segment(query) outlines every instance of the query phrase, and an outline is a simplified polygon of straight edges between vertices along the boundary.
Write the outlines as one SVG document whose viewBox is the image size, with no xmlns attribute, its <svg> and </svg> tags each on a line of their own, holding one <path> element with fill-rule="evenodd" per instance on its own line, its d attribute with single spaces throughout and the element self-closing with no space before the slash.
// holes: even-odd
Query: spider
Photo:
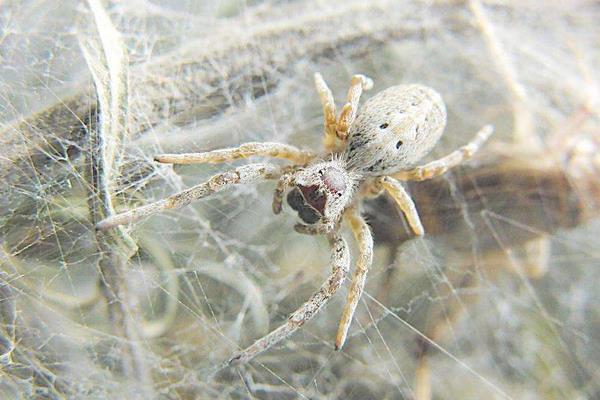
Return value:
<svg viewBox="0 0 600 400">
<path fill-rule="evenodd" d="M 364 75 L 356 75 L 352 77 L 346 102 L 337 118 L 333 95 L 320 74 L 316 72 L 314 79 L 324 112 L 324 153 L 317 154 L 285 144 L 268 142 L 254 142 L 242 144 L 238 147 L 198 153 L 156 155 L 155 162 L 178 164 L 219 163 L 256 156 L 270 157 L 292 161 L 291 165 L 280 166 L 268 163 L 249 164 L 215 175 L 205 182 L 156 202 L 108 217 L 96 225 L 99 230 L 133 222 L 165 210 L 180 208 L 198 199 L 207 197 L 233 185 L 254 183 L 266 180 L 277 180 L 272 206 L 274 214 L 282 212 L 283 197 L 287 193 L 287 204 L 297 212 L 300 221 L 294 226 L 297 232 L 312 235 L 318 234 L 327 235 L 331 248 L 330 263 L 332 271 L 322 286 L 279 327 L 230 358 L 226 365 L 244 363 L 291 335 L 319 312 L 341 286 L 350 268 L 350 257 L 347 243 L 341 234 L 342 221 L 346 220 L 358 244 L 359 255 L 335 340 L 335 350 L 341 349 L 346 341 L 348 331 L 364 287 L 373 256 L 373 241 L 370 229 L 360 213 L 362 199 L 386 193 L 393 198 L 405 216 L 412 231 L 418 236 L 423 236 L 424 230 L 413 201 L 401 184 L 402 180 L 426 180 L 442 174 L 471 157 L 492 134 L 492 126 L 486 126 L 479 131 L 471 142 L 440 159 L 418 167 L 413 166 L 432 150 L 442 134 L 446 123 L 446 111 L 441 96 L 433 89 L 417 84 L 392 86 L 374 95 L 359 109 L 358 104 L 363 91 L 372 88 L 373 81 Z"/>
</svg>

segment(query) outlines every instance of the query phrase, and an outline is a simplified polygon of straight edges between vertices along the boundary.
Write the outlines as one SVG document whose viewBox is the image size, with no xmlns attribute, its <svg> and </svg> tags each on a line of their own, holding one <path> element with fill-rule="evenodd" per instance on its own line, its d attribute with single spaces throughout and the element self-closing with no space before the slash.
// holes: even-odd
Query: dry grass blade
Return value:
<svg viewBox="0 0 600 400">
<path fill-rule="evenodd" d="M 90 191 L 88 199 L 92 225 L 114 213 L 112 201 L 116 179 L 119 175 L 118 158 L 123 136 L 127 128 L 128 102 L 127 58 L 123 42 L 98 0 L 88 0 L 94 28 L 91 33 L 83 34 L 81 41 L 81 47 L 93 78 L 97 95 L 98 107 L 97 125 L 89 128 L 88 169 L 89 187 Z M 151 378 L 140 348 L 138 329 L 132 316 L 136 313 L 128 295 L 128 284 L 126 276 L 129 260 L 137 249 L 134 241 L 120 228 L 107 233 L 96 231 L 96 238 L 100 255 L 98 262 L 101 290 L 106 302 L 111 325 L 123 351 L 122 365 L 126 376 L 138 381 L 141 390 L 148 393 L 152 392 Z"/>
</svg>

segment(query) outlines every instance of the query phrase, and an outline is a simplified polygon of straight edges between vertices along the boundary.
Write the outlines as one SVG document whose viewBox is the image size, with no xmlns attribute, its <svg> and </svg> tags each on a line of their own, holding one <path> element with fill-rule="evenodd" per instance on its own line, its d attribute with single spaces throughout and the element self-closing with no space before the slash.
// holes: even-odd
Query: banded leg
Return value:
<svg viewBox="0 0 600 400">
<path fill-rule="evenodd" d="M 287 188 L 293 184 L 293 178 L 294 174 L 298 168 L 295 166 L 289 166 L 286 168 L 284 168 L 283 173 L 278 181 L 274 192 L 272 205 L 272 209 L 275 214 L 280 214 L 282 210 L 283 196 Z"/>
<path fill-rule="evenodd" d="M 386 176 L 379 179 L 380 183 L 386 191 L 397 203 L 404 215 L 410 227 L 415 234 L 415 235 L 420 236 L 424 235 L 424 229 L 412 198 L 408 194 L 400 182 L 392 178 Z"/>
<path fill-rule="evenodd" d="M 336 112 L 334 99 L 331 91 L 320 73 L 315 73 L 314 76 L 315 85 L 320 98 L 323 109 L 324 119 L 324 133 L 325 131 L 324 144 L 325 149 L 328 153 L 335 148 L 337 136 L 336 131 Z"/>
<path fill-rule="evenodd" d="M 137 221 L 165 210 L 181 208 L 196 200 L 207 197 L 232 185 L 253 183 L 265 180 L 278 178 L 281 174 L 281 168 L 271 164 L 248 164 L 226 172 L 215 175 L 205 182 L 163 199 L 119 214 L 113 215 L 101 221 L 96 225 L 96 229 L 102 230 Z"/>
<path fill-rule="evenodd" d="M 409 170 L 401 171 L 392 175 L 395 178 L 406 181 L 421 181 L 430 179 L 443 174 L 452 168 L 471 158 L 487 140 L 493 132 L 493 126 L 487 125 L 478 132 L 473 140 L 455 151 L 444 157 L 424 165 Z"/>
<path fill-rule="evenodd" d="M 274 345 L 287 338 L 291 335 L 308 321 L 322 308 L 341 286 L 349 268 L 350 257 L 346 242 L 339 233 L 335 233 L 330 238 L 330 243 L 332 247 L 330 262 L 332 266 L 332 273 L 317 292 L 311 296 L 309 300 L 294 312 L 293 312 L 285 323 L 244 350 L 238 353 L 226 362 L 225 367 L 232 365 L 246 363 L 257 355 L 270 348 Z"/>
<path fill-rule="evenodd" d="M 343 107 L 337 123 L 337 135 L 342 141 L 347 139 L 349 129 L 355 119 L 361 94 L 362 94 L 363 90 L 370 90 L 373 86 L 373 81 L 369 78 L 363 75 L 358 74 L 353 76 L 351 80 L 351 85 L 347 97 L 347 102 Z"/>
<path fill-rule="evenodd" d="M 367 274 L 372 264 L 373 252 L 373 241 L 371 232 L 365 221 L 354 207 L 348 210 L 347 216 L 350 226 L 355 238 L 359 245 L 359 256 L 346 302 L 339 325 L 335 343 L 335 349 L 340 350 L 343 346 L 346 340 L 348 331 L 350 326 L 356 309 L 363 292 L 366 280 Z"/>
<path fill-rule="evenodd" d="M 295 231 L 301 234 L 310 235 L 317 235 L 326 234 L 334 229 L 334 224 L 327 223 L 320 225 L 309 225 L 301 223 L 297 223 L 293 226 Z"/>
<path fill-rule="evenodd" d="M 212 164 L 247 158 L 253 156 L 263 156 L 288 160 L 298 164 L 304 164 L 312 160 L 315 156 L 312 152 L 299 149 L 293 146 L 285 144 L 270 142 L 251 142 L 240 145 L 239 147 L 222 149 L 199 153 L 165 154 L 155 155 L 154 160 L 161 163 L 188 164 L 213 163 Z"/>
</svg>

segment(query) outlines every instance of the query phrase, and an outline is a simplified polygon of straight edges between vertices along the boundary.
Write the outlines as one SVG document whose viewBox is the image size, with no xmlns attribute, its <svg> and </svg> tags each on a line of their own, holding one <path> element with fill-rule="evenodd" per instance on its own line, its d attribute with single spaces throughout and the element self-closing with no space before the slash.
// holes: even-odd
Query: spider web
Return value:
<svg viewBox="0 0 600 400">
<path fill-rule="evenodd" d="M 542 7 L 527 1 L 452 2 L 376 1 L 372 2 L 276 1 L 116 1 L 107 3 L 34 0 L 2 3 L 0 17 L 0 178 L 0 245 L 0 398 L 414 398 L 422 350 L 426 348 L 434 398 L 599 398 L 600 338 L 598 247 L 598 158 L 594 150 L 599 137 L 598 84 L 600 7 L 593 1 L 548 2 Z M 483 124 L 493 123 L 497 131 L 475 160 L 435 181 L 409 185 L 429 234 L 409 241 L 407 228 L 390 203 L 370 203 L 364 207 L 376 237 L 375 260 L 345 348 L 334 352 L 333 341 L 345 295 L 344 287 L 323 311 L 294 335 L 242 367 L 217 374 L 215 369 L 233 353 L 282 323 L 320 284 L 328 271 L 329 249 L 325 238 L 301 236 L 293 231 L 294 217 L 289 210 L 276 217 L 270 210 L 272 183 L 236 187 L 180 210 L 158 215 L 111 235 L 96 234 L 92 220 L 113 207 L 119 211 L 160 198 L 200 182 L 229 165 L 157 166 L 151 160 L 156 153 L 208 150 L 253 141 L 276 141 L 320 150 L 323 118 L 311 76 L 321 71 L 341 104 L 353 73 L 362 72 L 375 79 L 374 92 L 398 83 L 421 82 L 441 92 L 448 109 L 448 127 L 431 160 L 465 144 Z"/>
</svg>

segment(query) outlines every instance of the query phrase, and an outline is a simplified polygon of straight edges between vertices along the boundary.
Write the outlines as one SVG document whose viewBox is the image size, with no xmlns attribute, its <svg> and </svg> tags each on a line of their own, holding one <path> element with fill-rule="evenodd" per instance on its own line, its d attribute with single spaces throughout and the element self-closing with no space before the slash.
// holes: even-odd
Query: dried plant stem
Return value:
<svg viewBox="0 0 600 400">
<path fill-rule="evenodd" d="M 464 7 L 460 4 L 431 4 L 428 8 L 426 22 L 421 15 L 421 4 L 406 4 L 399 8 L 394 0 L 337 4 L 335 8 L 321 10 L 322 6 L 290 3 L 250 17 L 246 15 L 238 21 L 228 21 L 222 29 L 215 29 L 215 36 L 193 40 L 186 46 L 131 69 L 131 99 L 128 106 L 132 118 L 128 124 L 129 136 L 136 137 L 146 130 L 159 124 L 182 125 L 218 114 L 239 103 L 249 94 L 257 98 L 271 91 L 285 75 L 301 62 L 330 58 L 335 53 L 341 53 L 351 59 L 395 39 L 420 37 L 425 31 L 431 36 L 446 29 L 459 30 L 470 29 L 469 24 L 462 20 Z M 51 107 L 8 126 L 0 131 L 0 145 L 5 156 L 0 158 L 0 177 L 7 188 L 22 181 L 27 181 L 43 168 L 50 181 L 56 182 L 58 175 L 64 172 L 62 164 L 55 162 L 56 158 L 66 157 L 72 162 L 78 157 L 87 138 L 88 128 L 97 117 L 96 95 L 86 87 L 68 98 L 63 98 Z"/>
<path fill-rule="evenodd" d="M 120 140 L 127 125 L 127 58 L 120 37 L 100 4 L 97 0 L 88 0 L 96 30 L 88 36 L 81 39 L 81 46 L 94 80 L 100 112 L 96 126 L 92 126 L 88 132 L 89 138 L 87 152 L 87 174 L 90 192 L 88 198 L 91 220 L 93 224 L 114 213 L 112 202 L 113 183 L 118 173 L 116 160 L 118 156 Z M 127 288 L 126 272 L 129 260 L 137 250 L 135 242 L 121 229 L 116 229 L 109 232 L 95 232 L 100 257 L 97 264 L 100 275 L 101 292 L 107 302 L 109 321 L 114 334 L 119 339 L 122 367 L 126 376 L 139 382 L 142 391 L 150 395 L 152 386 L 149 370 L 144 361 L 139 343 L 140 339 L 135 322 Z"/>
<path fill-rule="evenodd" d="M 524 87 L 518 79 L 517 74 L 513 66 L 507 53 L 479 0 L 469 0 L 469 7 L 475 18 L 484 40 L 489 50 L 491 57 L 499 72 L 506 82 L 509 92 L 513 99 L 512 103 L 514 123 L 513 131 L 514 141 L 520 143 L 524 146 L 538 150 L 543 148 L 539 137 L 535 136 L 535 131 L 531 113 L 527 103 L 527 95 Z"/>
</svg>

